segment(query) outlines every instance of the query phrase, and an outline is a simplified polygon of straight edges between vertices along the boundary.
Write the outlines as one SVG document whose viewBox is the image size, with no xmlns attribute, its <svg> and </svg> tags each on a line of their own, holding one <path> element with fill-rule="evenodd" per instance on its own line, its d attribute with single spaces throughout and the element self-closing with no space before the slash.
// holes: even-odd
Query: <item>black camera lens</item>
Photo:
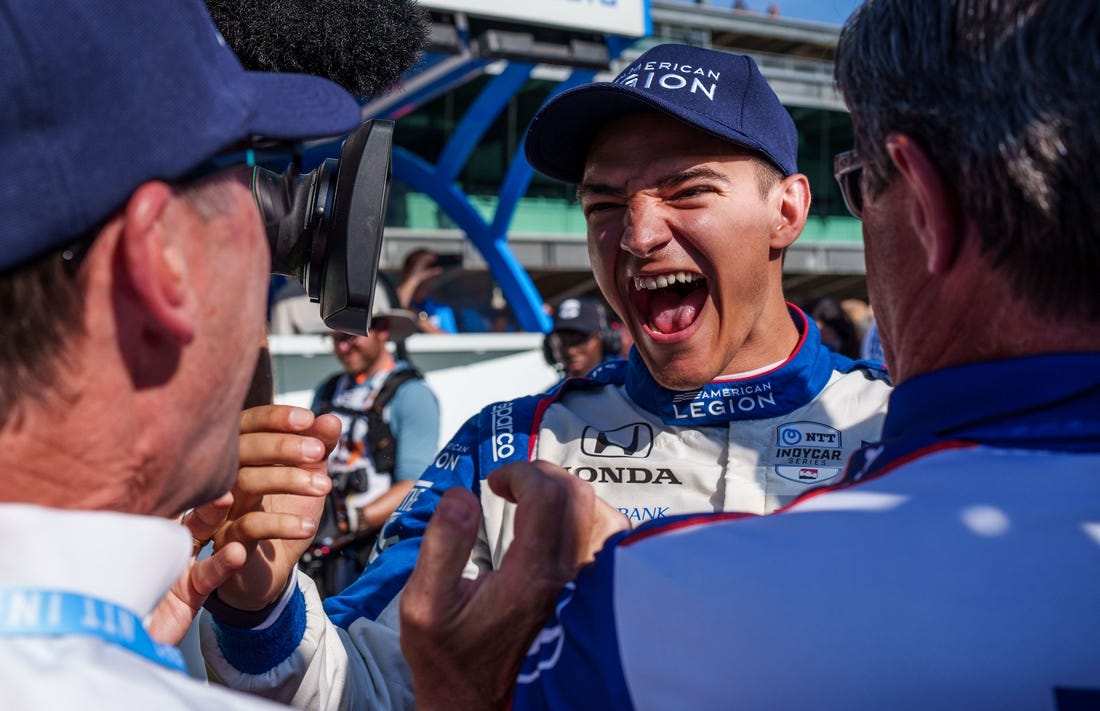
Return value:
<svg viewBox="0 0 1100 711">
<path fill-rule="evenodd" d="M 303 285 L 310 299 L 320 304 L 322 318 L 329 327 L 344 332 L 367 334 L 380 254 L 390 175 L 393 121 L 366 121 L 344 141 L 339 159 L 328 158 L 313 171 L 300 175 L 292 168 L 281 174 L 258 167 L 253 172 L 252 191 L 264 222 L 271 250 L 273 272 L 290 276 Z"/>
</svg>

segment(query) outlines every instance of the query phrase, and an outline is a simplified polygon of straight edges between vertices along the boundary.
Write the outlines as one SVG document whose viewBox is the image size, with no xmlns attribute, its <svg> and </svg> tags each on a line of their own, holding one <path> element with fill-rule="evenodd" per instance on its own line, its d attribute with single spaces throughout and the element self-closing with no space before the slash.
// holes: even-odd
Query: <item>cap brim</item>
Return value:
<svg viewBox="0 0 1100 711">
<path fill-rule="evenodd" d="M 397 341 L 403 341 L 417 331 L 417 315 L 411 311 L 403 309 L 394 309 L 375 313 L 372 317 L 372 319 L 384 318 L 389 319 L 389 326 L 388 330 L 390 340 Z"/>
<path fill-rule="evenodd" d="M 340 136 L 353 130 L 362 122 L 361 107 L 355 98 L 344 89 L 328 79 L 304 74 L 257 72 L 246 72 L 246 79 L 253 91 L 252 104 L 254 111 L 249 127 L 254 136 L 283 140 L 299 140 Z"/>
<path fill-rule="evenodd" d="M 596 136 L 609 122 L 628 115 L 646 111 L 658 111 L 683 121 L 694 128 L 751 151 L 757 152 L 774 161 L 757 142 L 741 135 L 738 130 L 717 123 L 690 110 L 620 84 L 602 82 L 581 86 L 564 92 L 547 103 L 538 111 L 529 126 L 525 140 L 525 153 L 532 167 L 549 177 L 572 183 L 581 183 L 589 149 Z"/>
<path fill-rule="evenodd" d="M 574 322 L 566 323 L 554 324 L 552 330 L 553 331 L 569 331 L 587 335 L 595 332 L 599 330 L 599 327 L 588 328 Z"/>
</svg>

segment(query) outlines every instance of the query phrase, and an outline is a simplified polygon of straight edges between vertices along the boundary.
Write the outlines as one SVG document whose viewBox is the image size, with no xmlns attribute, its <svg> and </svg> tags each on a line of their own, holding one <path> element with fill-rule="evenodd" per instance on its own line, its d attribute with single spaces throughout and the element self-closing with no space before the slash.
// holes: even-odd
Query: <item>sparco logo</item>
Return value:
<svg viewBox="0 0 1100 711">
<path fill-rule="evenodd" d="M 565 466 L 565 470 L 587 482 L 595 483 L 634 484 L 659 484 L 682 485 L 682 481 L 669 469 L 665 468 L 650 469 L 641 467 L 617 467 Z"/>
<path fill-rule="evenodd" d="M 653 431 L 649 424 L 642 422 L 636 422 L 611 430 L 599 430 L 593 427 L 586 427 L 582 434 L 581 450 L 584 454 L 599 457 L 625 457 L 645 458 L 649 456 L 653 442 Z"/>
<path fill-rule="evenodd" d="M 515 453 L 515 447 L 513 429 L 514 429 L 513 406 L 511 402 L 496 404 L 491 411 L 492 419 L 492 431 L 491 435 L 494 461 L 511 458 Z"/>
<path fill-rule="evenodd" d="M 775 452 L 776 473 L 789 480 L 810 484 L 817 483 L 833 478 L 840 472 L 844 463 L 841 445 L 841 433 L 834 428 L 820 423 L 806 422 L 796 422 L 786 424 L 777 428 L 777 444 Z"/>
</svg>

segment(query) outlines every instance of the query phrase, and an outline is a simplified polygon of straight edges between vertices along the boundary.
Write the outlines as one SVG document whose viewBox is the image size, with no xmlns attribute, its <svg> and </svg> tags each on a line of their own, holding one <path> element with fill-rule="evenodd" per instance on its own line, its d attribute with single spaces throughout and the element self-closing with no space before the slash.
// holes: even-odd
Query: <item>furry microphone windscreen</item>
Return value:
<svg viewBox="0 0 1100 711">
<path fill-rule="evenodd" d="M 358 97 L 368 99 L 380 94 L 395 83 L 403 72 L 416 61 L 428 35 L 428 14 L 423 8 L 407 0 L 205 0 L 212 19 L 242 63 L 248 70 L 309 73 L 330 79 Z"/>
</svg>

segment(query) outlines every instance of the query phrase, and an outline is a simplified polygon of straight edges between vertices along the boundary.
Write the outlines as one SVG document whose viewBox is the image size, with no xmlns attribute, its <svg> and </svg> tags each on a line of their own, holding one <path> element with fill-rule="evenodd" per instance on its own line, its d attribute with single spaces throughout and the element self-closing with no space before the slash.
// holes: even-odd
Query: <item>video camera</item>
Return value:
<svg viewBox="0 0 1100 711">
<path fill-rule="evenodd" d="M 368 120 L 346 137 L 338 158 L 327 158 L 314 170 L 300 175 L 296 163 L 281 174 L 258 166 L 253 172 L 252 191 L 263 218 L 271 250 L 273 273 L 288 275 L 302 284 L 311 300 L 320 303 L 321 316 L 328 328 L 364 336 L 369 329 L 389 188 L 393 121 Z"/>
</svg>

